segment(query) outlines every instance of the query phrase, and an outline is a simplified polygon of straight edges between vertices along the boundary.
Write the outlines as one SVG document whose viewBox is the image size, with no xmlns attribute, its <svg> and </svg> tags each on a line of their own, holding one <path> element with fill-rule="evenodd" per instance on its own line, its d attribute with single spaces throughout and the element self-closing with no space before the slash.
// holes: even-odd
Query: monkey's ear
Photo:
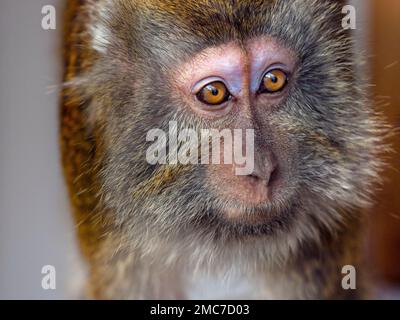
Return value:
<svg viewBox="0 0 400 320">
<path fill-rule="evenodd" d="M 109 34 L 108 23 L 111 16 L 110 1 L 96 1 L 68 0 L 67 3 L 64 16 L 64 37 L 67 45 L 73 45 L 72 50 L 81 51 L 81 50 L 92 51 L 102 53 L 106 51 L 106 49 L 110 42 L 109 40 L 111 35 Z M 70 52 L 68 46 L 65 55 L 69 56 Z"/>
</svg>

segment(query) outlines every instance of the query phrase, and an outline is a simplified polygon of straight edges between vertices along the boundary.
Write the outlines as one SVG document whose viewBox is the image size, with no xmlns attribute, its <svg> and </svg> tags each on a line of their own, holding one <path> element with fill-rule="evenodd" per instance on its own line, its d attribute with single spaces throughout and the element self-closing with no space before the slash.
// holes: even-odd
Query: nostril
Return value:
<svg viewBox="0 0 400 320">
<path fill-rule="evenodd" d="M 272 171 L 269 178 L 268 185 L 269 186 L 271 186 L 274 181 L 276 181 L 278 178 L 278 170 L 276 166 Z"/>
<path fill-rule="evenodd" d="M 251 179 L 252 181 L 257 182 L 261 182 L 268 187 L 272 185 L 278 178 L 279 169 L 275 166 L 271 171 L 269 170 L 265 170 L 265 172 L 261 172 L 258 170 L 253 171 L 253 173 L 249 174 L 247 177 Z"/>
<path fill-rule="evenodd" d="M 247 176 L 251 181 L 256 182 L 261 181 L 261 178 L 257 175 L 253 173 Z"/>
<path fill-rule="evenodd" d="M 254 173 L 249 174 L 248 177 L 256 179 L 259 179 L 260 178 L 257 174 L 253 172 Z"/>
</svg>

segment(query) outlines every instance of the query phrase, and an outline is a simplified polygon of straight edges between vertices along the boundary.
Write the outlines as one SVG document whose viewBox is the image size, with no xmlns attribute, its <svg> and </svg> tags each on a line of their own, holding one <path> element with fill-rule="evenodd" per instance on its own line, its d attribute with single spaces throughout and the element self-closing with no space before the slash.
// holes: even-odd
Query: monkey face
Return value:
<svg viewBox="0 0 400 320">
<path fill-rule="evenodd" d="M 299 239 L 317 233 L 321 226 L 330 228 L 343 218 L 343 210 L 366 205 L 370 185 L 376 175 L 377 121 L 366 103 L 364 91 L 356 75 L 350 36 L 341 27 L 341 8 L 330 1 L 315 1 L 307 7 L 300 1 L 237 1 L 232 7 L 228 1 L 196 1 L 196 5 L 179 0 L 135 2 L 119 0 L 103 12 L 94 30 L 93 41 L 98 57 L 88 77 L 87 92 L 93 101 L 88 111 L 93 126 L 99 126 L 103 130 L 101 173 L 102 194 L 105 204 L 115 215 L 115 221 L 133 234 L 157 234 L 163 237 L 206 236 L 217 239 L 239 239 L 249 236 L 272 236 L 283 232 L 294 234 Z M 151 129 L 160 129 L 168 133 L 171 120 L 179 128 L 234 130 L 254 129 L 254 169 L 246 175 L 235 175 L 234 170 L 239 166 L 234 160 L 232 164 L 148 163 L 146 153 L 149 146 L 146 136 Z M 169 154 L 173 149 L 169 139 L 165 150 Z"/>
<path fill-rule="evenodd" d="M 252 150 L 253 154 L 245 155 L 253 158 L 252 170 L 243 175 L 236 174 L 235 169 L 238 164 L 234 162 L 227 164 L 222 161 L 216 165 L 212 163 L 203 169 L 205 176 L 205 187 L 217 197 L 220 203 L 224 203 L 219 211 L 223 218 L 238 223 L 263 224 L 270 218 L 271 208 L 279 199 L 283 202 L 288 202 L 289 186 L 293 181 L 289 171 L 290 165 L 284 152 L 280 151 L 283 139 L 274 139 L 274 128 L 269 127 L 274 113 L 285 101 L 289 94 L 291 85 L 295 78 L 297 59 L 295 54 L 272 38 L 266 36 L 250 39 L 243 43 L 233 41 L 226 44 L 206 48 L 174 70 L 170 80 L 173 85 L 174 98 L 179 101 L 183 112 L 190 113 L 194 117 L 200 118 L 206 127 L 213 127 L 222 130 L 254 130 L 255 137 Z M 221 145 L 221 158 L 223 158 L 224 150 L 230 146 Z M 266 209 L 251 210 L 258 207 Z"/>
</svg>

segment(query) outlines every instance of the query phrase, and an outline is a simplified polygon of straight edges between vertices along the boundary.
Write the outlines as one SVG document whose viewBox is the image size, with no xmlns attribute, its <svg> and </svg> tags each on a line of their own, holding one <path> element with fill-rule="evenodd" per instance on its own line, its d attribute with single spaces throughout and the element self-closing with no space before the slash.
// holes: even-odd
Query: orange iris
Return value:
<svg viewBox="0 0 400 320">
<path fill-rule="evenodd" d="M 261 87 L 262 91 L 265 91 L 271 93 L 277 92 L 281 90 L 286 85 L 287 81 L 287 76 L 282 70 L 276 69 L 274 70 L 268 71 L 264 77 Z"/>
<path fill-rule="evenodd" d="M 197 94 L 198 99 L 202 102 L 206 104 L 213 105 L 217 105 L 222 103 L 228 100 L 230 96 L 230 94 L 224 83 L 223 83 L 219 81 L 215 81 L 215 82 L 210 83 L 203 87 Z"/>
</svg>

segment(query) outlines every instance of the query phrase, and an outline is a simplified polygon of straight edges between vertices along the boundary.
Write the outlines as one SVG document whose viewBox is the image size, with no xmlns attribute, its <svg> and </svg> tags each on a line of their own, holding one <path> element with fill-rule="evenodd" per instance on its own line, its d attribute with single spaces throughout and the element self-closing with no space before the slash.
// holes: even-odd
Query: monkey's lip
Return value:
<svg viewBox="0 0 400 320">
<path fill-rule="evenodd" d="M 268 202 L 256 205 L 246 205 L 242 203 L 240 205 L 234 204 L 231 206 L 228 205 L 220 211 L 221 217 L 224 221 L 238 225 L 257 226 L 268 224 L 272 220 L 279 216 L 279 211 L 274 202 L 270 201 Z"/>
<path fill-rule="evenodd" d="M 269 185 L 269 181 L 250 175 L 248 176 L 244 176 L 239 178 L 238 185 L 234 186 L 235 190 L 234 193 L 237 199 L 246 204 L 254 205 L 270 201 L 271 192 L 271 188 Z"/>
</svg>

